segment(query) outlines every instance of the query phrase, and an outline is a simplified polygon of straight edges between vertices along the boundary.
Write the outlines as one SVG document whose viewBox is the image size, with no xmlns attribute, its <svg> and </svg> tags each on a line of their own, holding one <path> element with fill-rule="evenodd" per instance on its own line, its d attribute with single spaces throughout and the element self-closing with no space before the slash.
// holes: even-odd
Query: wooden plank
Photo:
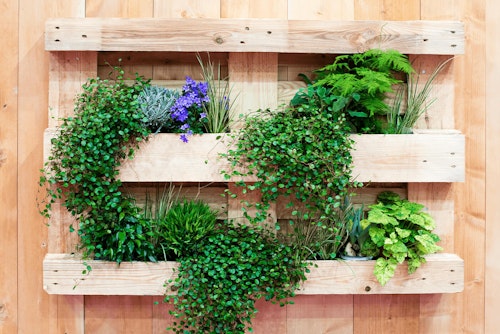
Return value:
<svg viewBox="0 0 500 334">
<path fill-rule="evenodd" d="M 0 324 L 0 333 L 17 333 L 18 317 L 18 259 L 18 168 L 18 111 L 17 88 L 19 83 L 18 76 L 19 44 L 19 12 L 18 1 L 3 1 L 0 24 L 0 28 L 4 35 L 2 39 L 3 49 L 0 64 L 4 76 L 0 83 L 0 105 L 2 116 L 0 124 L 0 179 L 2 190 L 0 194 L 0 245 L 0 257 L 2 261 L 0 268 Z"/>
<path fill-rule="evenodd" d="M 152 317 L 153 301 L 152 297 L 136 296 L 86 296 L 85 299 L 85 332 L 99 334 L 133 334 L 135 333 L 148 334 L 153 334 L 151 322 Z"/>
<path fill-rule="evenodd" d="M 464 45 L 464 29 L 462 23 L 454 21 L 328 21 L 256 19 L 130 19 L 108 18 L 64 19 L 60 18 L 47 21 L 45 44 L 47 51 L 90 51 L 182 51 L 237 52 L 354 53 L 364 51 L 371 48 L 396 49 L 403 53 L 418 54 L 462 54 Z"/>
<path fill-rule="evenodd" d="M 399 266 L 394 277 L 383 287 L 379 284 L 373 274 L 374 261 L 314 261 L 306 280 L 296 294 L 314 295 L 333 294 L 407 294 L 450 293 L 460 292 L 464 289 L 463 280 L 464 266 L 463 261 L 457 255 L 442 253 L 427 256 L 427 262 L 412 275 L 407 275 L 407 265 Z M 45 291 L 50 294 L 83 295 L 161 295 L 165 293 L 164 283 L 175 276 L 174 268 L 179 264 L 175 262 L 160 262 L 156 263 L 140 262 L 123 262 L 119 266 L 113 262 L 89 260 L 85 261 L 74 255 L 68 254 L 48 254 L 43 262 L 44 286 Z M 93 268 L 88 274 L 81 274 L 87 264 Z"/>
<path fill-rule="evenodd" d="M 220 0 L 180 0 L 172 1 L 154 0 L 154 17 L 157 18 L 212 18 L 216 19 L 220 17 L 220 13 L 221 7 Z"/>
<path fill-rule="evenodd" d="M 356 149 L 352 151 L 354 170 L 353 175 L 358 181 L 367 182 L 461 182 L 464 178 L 464 136 L 455 132 L 434 132 L 426 134 L 392 135 L 353 135 Z M 194 135 L 189 137 L 190 142 L 182 143 L 177 134 L 157 134 L 150 137 L 149 141 L 144 143 L 136 153 L 135 159 L 125 161 L 121 168 L 120 179 L 125 182 L 227 182 L 219 171 L 228 169 L 228 163 L 218 155 L 225 152 L 231 145 L 231 139 L 217 134 Z M 50 140 L 55 134 L 54 130 L 48 129 L 45 136 L 45 159 L 50 155 Z"/>
<path fill-rule="evenodd" d="M 297 0 L 288 0 L 288 19 L 293 20 L 303 19 L 306 20 L 350 20 L 354 19 L 354 1 L 350 0 L 324 1 L 326 0 L 311 0 L 307 1 Z"/>
<path fill-rule="evenodd" d="M 500 234 L 497 227 L 500 220 L 500 212 L 497 207 L 500 196 L 500 156 L 498 149 L 500 142 L 500 116 L 497 111 L 497 107 L 500 102 L 500 95 L 497 88 L 500 84 L 500 64 L 497 59 L 500 54 L 500 45 L 496 42 L 500 33 L 500 5 L 498 1 L 486 0 L 486 62 L 487 66 L 486 79 L 486 115 L 487 119 L 486 126 L 486 238 L 485 306 L 485 333 L 490 333 L 496 331 L 498 327 L 497 313 L 500 308 L 500 289 L 498 285 L 500 274 L 500 265 L 496 255 L 500 253 L 500 245 L 498 241 Z"/>
<path fill-rule="evenodd" d="M 287 0 L 276 0 L 272 1 L 262 0 L 221 0 L 221 18 L 257 18 L 261 19 L 265 18 L 280 19 L 287 19 Z"/>
<path fill-rule="evenodd" d="M 354 311 L 354 333 L 391 333 L 420 334 L 418 320 L 420 295 L 376 295 L 366 296 L 358 295 L 353 297 L 356 305 Z"/>
<path fill-rule="evenodd" d="M 43 257 L 47 251 L 48 239 L 48 230 L 35 205 L 40 190 L 38 186 L 39 170 L 43 162 L 43 145 L 40 141 L 47 126 L 49 81 L 48 79 L 49 55 L 43 47 L 44 24 L 48 17 L 61 16 L 70 17 L 84 15 L 85 0 L 37 2 L 22 0 L 17 3 L 19 10 L 19 46 L 18 125 L 21 130 L 18 136 L 18 189 L 23 189 L 18 194 L 18 288 L 19 314 L 18 333 L 31 333 L 35 329 L 42 333 L 83 333 L 80 320 L 83 313 L 82 303 L 73 301 L 83 301 L 82 297 L 72 298 L 71 305 L 66 304 L 66 300 L 49 296 L 43 291 L 41 274 Z"/>
<path fill-rule="evenodd" d="M 86 8 L 85 16 L 88 17 L 152 17 L 153 13 L 153 6 L 154 0 L 85 0 Z"/>
<path fill-rule="evenodd" d="M 353 316 L 353 295 L 299 295 L 294 298 L 294 304 L 287 306 L 287 334 L 317 333 L 340 334 L 353 332 L 352 324 Z"/>
<path fill-rule="evenodd" d="M 485 238 L 489 232 L 486 212 L 487 204 L 487 187 L 491 179 L 486 184 L 486 161 L 494 155 L 487 155 L 486 148 L 488 143 L 486 126 L 494 123 L 496 119 L 489 120 L 490 115 L 486 113 L 486 101 L 494 96 L 486 95 L 487 84 L 486 75 L 494 70 L 485 64 L 485 45 L 489 45 L 486 39 L 485 28 L 486 1 L 446 0 L 442 1 L 422 0 L 422 19 L 456 19 L 461 20 L 467 25 L 465 55 L 456 57 L 454 61 L 455 92 L 454 115 L 456 127 L 466 135 L 466 183 L 454 185 L 455 209 L 455 231 L 454 252 L 460 255 L 466 263 L 465 280 L 466 291 L 454 298 L 445 297 L 440 304 L 435 306 L 436 317 L 432 317 L 430 311 L 426 312 L 427 317 L 422 321 L 423 331 L 448 326 L 448 332 L 488 333 L 485 329 L 485 259 L 486 255 Z M 438 317 L 452 308 L 453 312 L 447 317 Z M 493 333 L 498 327 L 495 323 Z M 496 221 L 492 223 L 496 226 Z"/>
</svg>

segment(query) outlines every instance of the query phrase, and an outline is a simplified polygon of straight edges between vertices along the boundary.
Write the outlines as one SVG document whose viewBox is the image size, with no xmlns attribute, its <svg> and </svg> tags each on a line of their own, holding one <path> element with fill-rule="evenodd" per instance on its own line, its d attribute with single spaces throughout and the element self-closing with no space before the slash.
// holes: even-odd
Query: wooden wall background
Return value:
<svg viewBox="0 0 500 334">
<path fill-rule="evenodd" d="M 153 306 L 154 297 L 138 297 L 56 296 L 46 294 L 42 287 L 42 261 L 47 249 L 48 229 L 36 208 L 39 172 L 42 165 L 43 133 L 48 123 L 48 53 L 44 51 L 44 21 L 51 17 L 194 17 L 227 18 L 252 17 L 292 19 L 460 20 L 466 23 L 466 53 L 455 60 L 454 69 L 454 127 L 466 134 L 466 183 L 452 185 L 450 190 L 455 202 L 454 238 L 446 245 L 465 260 L 465 292 L 458 294 L 446 295 L 324 296 L 299 296 L 294 306 L 283 308 L 262 304 L 254 326 L 257 333 L 496 333 L 498 329 L 497 311 L 500 307 L 498 292 L 500 263 L 495 256 L 500 250 L 500 229 L 496 229 L 500 216 L 497 208 L 500 197 L 500 116 L 498 112 L 500 76 L 500 3 L 494 0 L 173 0 L 0 0 L 0 26 L 2 46 L 0 56 L 2 79 L 0 83 L 0 209 L 0 333 L 69 333 L 163 333 L 168 322 L 166 306 Z M 418 198 L 431 204 L 432 198 Z"/>
</svg>

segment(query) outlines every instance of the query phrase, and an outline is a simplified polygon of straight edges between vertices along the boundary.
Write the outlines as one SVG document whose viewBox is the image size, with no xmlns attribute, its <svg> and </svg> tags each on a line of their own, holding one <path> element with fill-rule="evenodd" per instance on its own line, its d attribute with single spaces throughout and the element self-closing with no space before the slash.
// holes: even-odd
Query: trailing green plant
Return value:
<svg viewBox="0 0 500 334">
<path fill-rule="evenodd" d="M 213 229 L 217 220 L 217 211 L 211 209 L 209 205 L 199 200 L 186 200 L 174 203 L 165 214 L 163 218 L 157 221 L 157 231 L 162 248 L 170 250 L 177 256 L 187 256 L 192 249 Z"/>
<path fill-rule="evenodd" d="M 326 96 L 345 97 L 351 99 L 346 112 L 346 117 L 352 132 L 367 133 L 382 133 L 386 130 L 379 116 L 385 116 L 389 109 L 385 101 L 387 93 L 393 92 L 393 85 L 402 83 L 398 76 L 413 73 L 413 67 L 406 56 L 395 50 L 386 50 L 372 49 L 362 53 L 337 56 L 332 64 L 327 65 L 315 71 L 316 77 L 314 81 L 308 80 L 309 90 L 325 90 L 321 94 Z M 292 104 L 301 103 L 302 97 L 301 93 L 292 100 Z"/>
<path fill-rule="evenodd" d="M 196 56 L 201 67 L 204 80 L 208 83 L 207 92 L 208 102 L 203 105 L 203 109 L 206 115 L 205 129 L 207 133 L 224 133 L 229 131 L 229 126 L 232 119 L 232 113 L 233 105 L 235 100 L 231 98 L 231 87 L 229 83 L 228 77 L 223 78 L 220 63 L 216 65 L 208 58 L 206 65 L 199 55 Z"/>
<path fill-rule="evenodd" d="M 138 96 L 138 100 L 141 110 L 144 115 L 143 123 L 152 132 L 157 133 L 163 130 L 165 132 L 174 132 L 178 130 L 177 126 L 174 122 L 171 115 L 171 109 L 181 94 L 176 90 L 158 86 L 146 86 Z"/>
<path fill-rule="evenodd" d="M 434 219 L 427 213 L 423 211 L 424 205 L 403 199 L 396 193 L 390 191 L 386 191 L 379 194 L 377 198 L 377 203 L 369 207 L 367 218 L 362 220 L 361 224 L 363 228 L 369 227 L 369 239 L 364 248 L 366 254 L 377 258 L 374 270 L 375 277 L 383 286 L 393 277 L 398 264 L 408 261 L 408 274 L 414 273 L 426 260 L 424 256 L 442 250 L 436 243 L 441 239 L 432 232 L 435 227 Z"/>
<path fill-rule="evenodd" d="M 267 216 L 266 210 L 280 196 L 293 197 L 301 206 L 301 210 L 293 210 L 294 215 L 305 221 L 312 219 L 319 227 L 332 219 L 335 214 L 335 209 L 340 206 L 349 189 L 361 185 L 352 180 L 352 155 L 353 141 L 350 136 L 350 129 L 346 122 L 345 111 L 350 99 L 344 97 L 322 96 L 313 91 L 306 91 L 314 102 L 306 101 L 293 107 L 274 111 L 260 110 L 257 115 L 247 117 L 244 126 L 235 136 L 235 146 L 224 155 L 230 163 L 231 170 L 223 172 L 226 177 L 245 175 L 254 175 L 258 181 L 252 183 L 238 182 L 237 185 L 243 187 L 243 192 L 258 191 L 263 201 L 255 204 L 257 211 L 255 217 L 251 217 L 246 210 L 244 213 L 245 217 L 256 223 L 264 221 Z M 289 207 L 295 206 L 291 200 Z"/>
<path fill-rule="evenodd" d="M 77 97 L 74 115 L 63 119 L 56 136 L 51 140 L 51 152 L 40 179 L 40 185 L 47 187 L 48 197 L 40 213 L 49 218 L 55 201 L 61 199 L 63 204 L 79 223 L 78 230 L 84 255 L 88 256 L 92 255 L 97 259 L 106 259 L 118 262 L 132 260 L 154 260 L 153 247 L 149 240 L 151 232 L 150 221 L 142 217 L 132 198 L 123 194 L 120 188 L 122 184 L 118 177 L 118 168 L 124 159 L 133 157 L 139 143 L 147 138 L 149 132 L 143 125 L 143 116 L 137 97 L 148 85 L 148 81 L 138 76 L 131 85 L 125 83 L 124 72 L 121 68 L 115 67 L 116 79 L 112 81 L 107 79 L 93 78 L 84 83 L 82 93 Z M 69 227 L 74 231 L 74 226 Z"/>
<path fill-rule="evenodd" d="M 179 258 L 178 278 L 167 283 L 168 291 L 175 291 L 176 295 L 166 295 L 165 301 L 173 304 L 174 308 L 170 313 L 177 319 L 169 329 L 176 333 L 245 333 L 251 330 L 251 323 L 257 312 L 255 302 L 261 298 L 283 306 L 291 302 L 301 280 L 305 280 L 307 264 L 294 262 L 291 249 L 279 242 L 274 233 L 266 229 L 258 229 L 245 225 L 234 225 L 230 223 L 220 223 L 198 243 L 190 245 L 193 251 Z"/>
<path fill-rule="evenodd" d="M 419 73 L 413 73 L 407 74 L 407 86 L 400 85 L 396 92 L 394 102 L 387 113 L 388 133 L 401 134 L 411 133 L 417 121 L 430 107 L 434 103 L 435 99 L 429 99 L 433 83 L 436 78 L 452 58 L 450 58 L 437 66 L 423 85 L 419 85 L 420 77 Z"/>
</svg>

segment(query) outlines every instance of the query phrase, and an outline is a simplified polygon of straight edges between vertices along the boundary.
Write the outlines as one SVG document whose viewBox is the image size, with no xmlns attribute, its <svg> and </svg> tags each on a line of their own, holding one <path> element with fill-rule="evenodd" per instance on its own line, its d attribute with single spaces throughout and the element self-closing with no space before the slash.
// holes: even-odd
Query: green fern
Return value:
<svg viewBox="0 0 500 334">
<path fill-rule="evenodd" d="M 316 71 L 317 79 L 313 85 L 326 87 L 330 90 L 330 94 L 345 97 L 349 97 L 355 94 L 359 95 L 359 101 L 355 101 L 350 105 L 349 120 L 356 132 L 373 133 L 379 133 L 383 131 L 377 116 L 387 114 L 389 107 L 384 101 L 387 93 L 393 92 L 392 86 L 402 82 L 397 78 L 399 74 L 403 77 L 414 72 L 413 67 L 406 56 L 395 50 L 386 50 L 372 49 L 363 53 L 337 56 L 334 62 Z"/>
</svg>

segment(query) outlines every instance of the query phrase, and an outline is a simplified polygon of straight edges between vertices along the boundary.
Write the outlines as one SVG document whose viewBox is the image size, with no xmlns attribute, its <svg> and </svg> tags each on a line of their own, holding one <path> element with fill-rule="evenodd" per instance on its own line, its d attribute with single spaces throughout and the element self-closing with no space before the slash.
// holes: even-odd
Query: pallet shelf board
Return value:
<svg viewBox="0 0 500 334">
<path fill-rule="evenodd" d="M 248 19 L 188 19 L 136 18 L 58 18 L 46 21 L 45 48 L 49 51 L 80 51 L 84 50 L 97 51 L 143 51 L 220 52 L 267 52 L 290 53 L 357 53 L 373 48 L 396 49 L 403 53 L 414 54 L 441 54 L 445 55 L 463 54 L 465 44 L 463 23 L 456 21 L 359 21 Z"/>
<path fill-rule="evenodd" d="M 394 277 L 383 287 L 376 280 L 373 274 L 374 261 L 313 261 L 317 266 L 312 266 L 306 280 L 297 294 L 315 295 L 320 294 L 416 294 L 439 293 L 454 293 L 463 291 L 464 285 L 464 267 L 463 260 L 455 254 L 442 253 L 426 256 L 427 262 L 413 274 L 407 275 L 407 265 L 399 266 Z M 178 266 L 178 262 L 161 262 L 157 263 L 139 262 L 126 262 L 119 265 L 113 262 L 88 260 L 84 261 L 76 256 L 68 254 L 47 254 L 43 264 L 44 289 L 50 294 L 75 295 L 163 295 L 165 291 L 164 283 L 176 275 L 174 269 Z M 87 264 L 93 268 L 88 275 L 81 274 Z"/>
<path fill-rule="evenodd" d="M 354 169 L 353 174 L 359 182 L 463 182 L 465 177 L 465 137 L 457 131 L 430 131 L 406 135 L 353 135 L 356 149 L 352 151 Z M 133 160 L 126 160 L 121 167 L 119 178 L 124 182 L 228 182 L 219 171 L 228 169 L 227 162 L 220 158 L 220 153 L 227 152 L 232 140 L 224 134 L 208 134 L 191 136 L 188 143 L 182 143 L 177 134 L 157 134 L 150 137 L 149 141 L 138 150 Z M 50 141 L 56 133 L 54 129 L 47 129 L 45 136 L 45 162 L 50 154 Z M 246 181 L 253 181 L 248 177 Z"/>
</svg>

